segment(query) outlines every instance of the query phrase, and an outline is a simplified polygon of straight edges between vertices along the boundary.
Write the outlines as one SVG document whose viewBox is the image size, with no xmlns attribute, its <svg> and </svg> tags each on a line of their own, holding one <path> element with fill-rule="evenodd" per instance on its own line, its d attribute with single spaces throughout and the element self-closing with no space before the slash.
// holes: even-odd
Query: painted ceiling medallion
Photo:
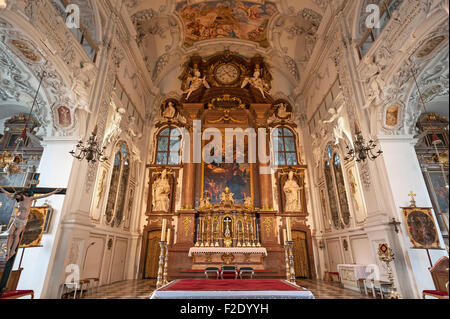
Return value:
<svg viewBox="0 0 450 319">
<path fill-rule="evenodd" d="M 445 40 L 445 36 L 438 36 L 429 40 L 420 48 L 416 54 L 417 59 L 418 58 L 422 58 L 427 56 L 440 44 Z"/>
<path fill-rule="evenodd" d="M 10 44 L 14 46 L 25 58 L 32 62 L 39 62 L 41 61 L 41 57 L 39 54 L 35 53 L 35 50 L 29 46 L 29 44 L 23 41 L 15 39 L 14 39 L 10 41 Z"/>
</svg>

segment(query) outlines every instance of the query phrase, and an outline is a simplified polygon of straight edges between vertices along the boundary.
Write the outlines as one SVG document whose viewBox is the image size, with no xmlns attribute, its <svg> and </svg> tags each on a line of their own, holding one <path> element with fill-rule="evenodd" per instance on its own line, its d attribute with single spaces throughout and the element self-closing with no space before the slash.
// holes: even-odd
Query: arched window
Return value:
<svg viewBox="0 0 450 319">
<path fill-rule="evenodd" d="M 123 220 L 125 205 L 125 199 L 128 187 L 128 183 L 130 172 L 130 166 L 128 153 L 126 144 L 122 144 L 121 149 L 117 151 L 115 155 L 107 203 L 105 214 L 107 224 L 111 224 L 111 226 L 120 226 Z"/>
<path fill-rule="evenodd" d="M 280 166 L 289 165 L 298 165 L 297 157 L 297 153 L 295 140 L 295 136 L 291 129 L 284 127 L 277 127 L 272 134 L 272 138 L 274 149 L 275 164 Z"/>
<path fill-rule="evenodd" d="M 329 145 L 326 151 L 325 168 L 324 166 L 325 178 L 329 200 L 331 215 L 335 228 L 340 228 L 342 222 L 346 225 L 348 225 L 350 221 L 350 212 L 347 197 L 343 175 L 342 165 L 340 157 L 337 153 L 333 152 L 333 147 Z"/>
<path fill-rule="evenodd" d="M 180 164 L 181 160 L 180 151 L 181 153 L 181 140 L 182 136 L 180 130 L 175 127 L 165 127 L 158 135 L 157 141 L 156 162 L 157 165 L 176 165 Z"/>
</svg>

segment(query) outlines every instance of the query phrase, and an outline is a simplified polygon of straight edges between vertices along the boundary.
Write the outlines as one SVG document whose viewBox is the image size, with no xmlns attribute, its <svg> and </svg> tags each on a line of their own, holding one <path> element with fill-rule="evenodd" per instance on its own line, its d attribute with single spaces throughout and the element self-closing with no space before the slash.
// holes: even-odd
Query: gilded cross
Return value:
<svg viewBox="0 0 450 319">
<path fill-rule="evenodd" d="M 415 197 L 417 196 L 413 191 L 409 191 L 411 192 L 407 195 L 411 197 L 411 207 L 415 207 L 416 205 Z"/>
</svg>

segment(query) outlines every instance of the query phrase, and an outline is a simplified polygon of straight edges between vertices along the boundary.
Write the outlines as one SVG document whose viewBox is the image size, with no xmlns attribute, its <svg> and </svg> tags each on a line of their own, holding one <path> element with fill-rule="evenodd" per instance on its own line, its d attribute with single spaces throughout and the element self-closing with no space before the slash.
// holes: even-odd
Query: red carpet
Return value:
<svg viewBox="0 0 450 319">
<path fill-rule="evenodd" d="M 176 280 L 165 287 L 159 289 L 162 291 L 263 291 L 267 290 L 274 291 L 305 291 L 306 289 L 292 285 L 285 281 L 281 280 L 233 280 L 235 279 L 225 280 L 186 279 L 184 280 Z"/>
</svg>

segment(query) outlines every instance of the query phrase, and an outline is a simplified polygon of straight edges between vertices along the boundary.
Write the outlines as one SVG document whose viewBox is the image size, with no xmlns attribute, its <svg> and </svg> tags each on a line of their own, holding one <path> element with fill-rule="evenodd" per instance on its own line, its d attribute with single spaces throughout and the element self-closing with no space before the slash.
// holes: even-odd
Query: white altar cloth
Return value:
<svg viewBox="0 0 450 319">
<path fill-rule="evenodd" d="M 374 276 L 374 269 L 373 265 L 349 264 L 338 264 L 337 266 L 341 282 L 344 286 L 346 288 L 354 290 L 359 291 L 358 282 L 359 279 L 366 279 L 370 276 Z"/>
<path fill-rule="evenodd" d="M 267 252 L 266 248 L 260 247 L 190 247 L 188 255 L 190 258 L 194 254 L 223 254 L 227 253 L 232 254 L 262 254 L 267 257 Z"/>
</svg>

